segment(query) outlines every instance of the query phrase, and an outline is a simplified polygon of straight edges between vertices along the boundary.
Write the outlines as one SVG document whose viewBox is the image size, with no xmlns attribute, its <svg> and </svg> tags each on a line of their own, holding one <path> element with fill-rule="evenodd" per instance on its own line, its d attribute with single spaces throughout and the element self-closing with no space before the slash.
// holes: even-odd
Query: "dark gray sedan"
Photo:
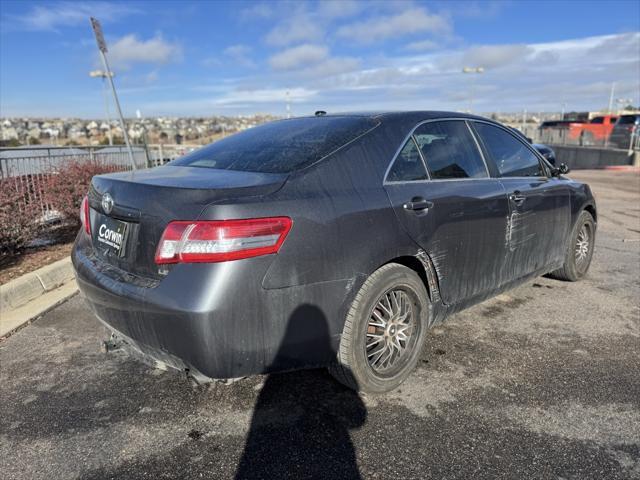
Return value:
<svg viewBox="0 0 640 480">
<path fill-rule="evenodd" d="M 83 226 L 77 237 L 72 256 L 80 288 L 97 317 L 132 351 L 160 366 L 177 368 L 198 382 L 301 368 L 326 367 L 345 385 L 367 392 L 383 392 L 398 386 L 415 366 L 429 328 L 456 312 L 545 273 L 572 282 L 586 275 L 592 257 L 596 228 L 596 206 L 589 187 L 565 177 L 566 166 L 552 167 L 529 143 L 498 123 L 480 117 L 448 112 L 412 112 L 322 115 L 273 122 L 230 136 L 159 168 L 94 177 L 82 210 Z"/>
</svg>

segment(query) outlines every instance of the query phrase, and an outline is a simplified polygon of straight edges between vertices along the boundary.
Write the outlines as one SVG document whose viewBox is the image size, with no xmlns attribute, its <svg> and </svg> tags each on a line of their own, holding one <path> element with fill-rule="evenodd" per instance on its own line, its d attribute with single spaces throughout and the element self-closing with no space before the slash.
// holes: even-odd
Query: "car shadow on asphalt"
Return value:
<svg viewBox="0 0 640 480">
<path fill-rule="evenodd" d="M 236 474 L 236 479 L 281 478 L 361 478 L 357 466 L 355 448 L 351 440 L 349 431 L 362 426 L 366 420 L 366 409 L 358 394 L 340 385 L 325 372 L 317 372 L 311 377 L 307 376 L 303 381 L 297 374 L 273 374 L 268 376 L 256 402 L 246 443 Z M 326 318 L 316 306 L 303 305 L 294 312 L 288 322 L 285 337 L 273 363 L 279 365 L 292 363 L 290 357 L 305 351 L 317 352 L 319 357 L 333 356 Z"/>
<path fill-rule="evenodd" d="M 367 417 L 365 405 L 358 394 L 337 382 L 324 368 L 267 375 L 255 402 L 243 447 L 238 438 L 220 436 L 211 432 L 192 431 L 185 442 L 163 455 L 140 460 L 133 460 L 87 472 L 82 479 L 122 478 L 200 478 L 271 479 L 361 479 L 355 449 L 349 432 L 364 425 Z M 273 360 L 274 367 L 294 360 L 296 353 L 313 348 L 321 356 L 329 352 L 333 355 L 326 318 L 316 306 L 304 305 L 297 309 L 288 321 L 285 338 Z M 229 463 L 236 464 L 236 468 L 229 468 Z M 241 450 L 242 455 L 232 454 Z M 176 472 L 177 464 L 182 467 Z"/>
</svg>

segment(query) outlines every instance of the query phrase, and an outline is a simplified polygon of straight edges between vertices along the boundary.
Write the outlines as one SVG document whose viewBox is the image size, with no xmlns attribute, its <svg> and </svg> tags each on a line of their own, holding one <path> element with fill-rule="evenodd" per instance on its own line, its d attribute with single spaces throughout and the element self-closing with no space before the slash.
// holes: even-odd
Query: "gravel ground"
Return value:
<svg viewBox="0 0 640 480">
<path fill-rule="evenodd" d="M 111 478 L 296 478 L 396 478 L 401 479 L 536 478 L 591 479 L 640 477 L 640 176 L 626 172 L 582 171 L 572 175 L 591 183 L 599 204 L 599 227 L 596 251 L 588 279 L 570 284 L 541 277 L 515 290 L 462 312 L 431 331 L 419 368 L 398 390 L 382 396 L 360 396 L 339 386 L 322 370 L 249 378 L 229 386 L 215 385 L 206 389 L 193 389 L 180 376 L 151 369 L 120 353 L 101 354 L 97 343 L 107 335 L 77 296 L 0 343 L 0 470 L 4 479 Z"/>
</svg>

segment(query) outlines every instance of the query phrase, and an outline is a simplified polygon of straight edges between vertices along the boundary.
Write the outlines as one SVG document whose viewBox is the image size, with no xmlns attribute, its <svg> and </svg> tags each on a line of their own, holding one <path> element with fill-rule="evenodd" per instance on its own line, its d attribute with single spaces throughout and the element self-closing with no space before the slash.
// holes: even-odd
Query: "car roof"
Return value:
<svg viewBox="0 0 640 480">
<path fill-rule="evenodd" d="M 495 124 L 496 122 L 488 118 L 466 113 L 447 111 L 363 111 L 324 113 L 315 117 L 331 118 L 344 117 L 357 117 L 369 119 L 389 125 L 402 128 L 408 128 L 424 121 L 449 118 L 454 118 L 471 119 L 487 121 Z M 305 118 L 311 118 L 315 116 L 311 115 Z"/>
<path fill-rule="evenodd" d="M 350 111 L 344 112 L 326 113 L 320 116 L 327 117 L 342 117 L 346 116 L 361 117 L 383 120 L 400 120 L 404 121 L 411 120 L 421 121 L 442 118 L 467 118 L 472 119 L 491 120 L 483 117 L 467 113 L 447 111 L 437 111 L 425 110 L 423 111 Z M 313 115 L 309 115 L 311 118 Z"/>
</svg>

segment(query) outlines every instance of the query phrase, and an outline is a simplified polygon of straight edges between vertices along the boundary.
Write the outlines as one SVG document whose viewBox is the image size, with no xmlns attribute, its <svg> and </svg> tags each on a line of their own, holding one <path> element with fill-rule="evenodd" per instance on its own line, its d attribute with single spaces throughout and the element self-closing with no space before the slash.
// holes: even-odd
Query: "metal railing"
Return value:
<svg viewBox="0 0 640 480">
<path fill-rule="evenodd" d="M 584 130 L 577 134 L 573 134 L 568 128 L 558 127 L 541 128 L 536 138 L 539 143 L 554 145 L 560 145 L 590 147 L 605 148 L 610 148 L 634 150 L 640 150 L 640 129 L 637 128 L 628 135 L 624 135 L 620 137 L 614 137 L 610 135 L 599 138 L 595 138 L 590 132 Z"/>
<path fill-rule="evenodd" d="M 189 153 L 201 147 L 201 145 L 164 144 L 150 144 L 147 146 L 148 162 L 148 166 L 153 167 L 165 164 L 172 160 L 173 160 Z"/>
<path fill-rule="evenodd" d="M 97 146 L 85 147 L 75 146 L 63 147 L 37 146 L 10 148 L 0 148 L 0 181 L 3 189 L 7 189 L 16 200 L 16 208 L 21 212 L 26 205 L 39 206 L 40 222 L 57 218 L 56 213 L 45 199 L 44 190 L 49 176 L 58 174 L 68 163 L 90 163 L 113 167 L 118 170 L 128 170 L 132 169 L 126 145 L 116 146 Z M 152 144 L 144 146 L 133 146 L 133 155 L 136 168 L 141 169 L 163 165 L 172 160 L 199 148 L 199 145 L 171 145 Z"/>
<path fill-rule="evenodd" d="M 30 175 L 41 175 L 55 173 L 68 162 L 95 162 L 100 164 L 117 166 L 123 169 L 131 168 L 126 146 L 86 147 L 47 147 L 31 146 L 29 147 L 7 148 L 0 148 L 0 178 L 6 178 Z M 147 155 L 145 147 L 134 146 L 134 160 L 138 168 L 146 168 L 147 160 Z"/>
</svg>

